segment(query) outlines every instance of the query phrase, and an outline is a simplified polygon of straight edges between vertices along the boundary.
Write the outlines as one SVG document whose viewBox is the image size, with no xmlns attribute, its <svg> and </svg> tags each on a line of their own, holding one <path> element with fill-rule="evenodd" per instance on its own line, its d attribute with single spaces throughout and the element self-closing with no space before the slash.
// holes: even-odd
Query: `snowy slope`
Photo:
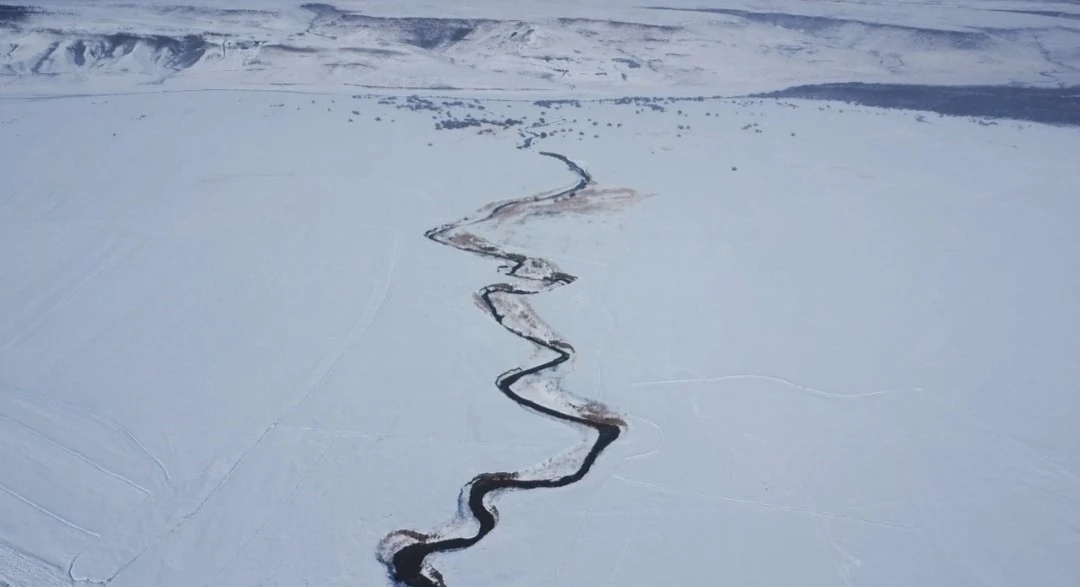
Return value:
<svg viewBox="0 0 1080 587">
<path fill-rule="evenodd" d="M 67 0 L 0 10 L 0 584 L 16 587 L 391 586 L 394 547 L 474 534 L 478 511 L 498 510 L 497 522 L 477 545 L 424 560 L 449 585 L 1075 586 L 1080 580 L 1080 367 L 1080 174 L 1078 129 L 986 117 L 990 114 L 1075 124 L 1079 22 L 1075 5 L 1044 2 L 797 2 L 704 6 L 682 0 L 648 8 L 627 2 L 445 3 L 348 2 L 302 6 L 278 0 L 117 5 Z M 582 478 L 557 488 L 493 492 L 473 508 L 458 493 L 479 475 L 505 471 L 527 481 L 573 473 L 600 433 L 521 406 L 494 384 L 497 376 L 549 360 L 568 344 L 567 361 L 525 380 L 519 391 L 558 411 L 619 423 L 620 434 Z M 903 111 L 784 97 L 857 97 L 861 91 Z M 477 290 L 504 281 L 519 289 L 487 306 Z M 705 98 L 843 81 L 753 98 Z M 934 84 L 990 84 L 935 92 Z"/>
<path fill-rule="evenodd" d="M 678 5 L 617 8 L 586 4 L 510 10 L 498 4 L 419 6 L 409 9 L 371 3 L 309 4 L 262 3 L 230 8 L 133 4 L 118 6 L 89 2 L 51 2 L 38 7 L 10 8 L 0 20 L 0 81 L 16 91 L 54 92 L 59 78 L 91 91 L 139 87 L 339 87 L 344 84 L 378 87 L 453 88 L 543 92 L 692 92 L 729 95 L 801 84 L 850 81 L 944 84 L 1080 84 L 1080 23 L 1075 6 L 1043 3 L 1015 11 L 1010 3 L 976 2 L 954 6 L 874 5 L 874 11 L 845 5 L 795 3 L 781 11 L 754 5 L 704 9 Z"/>
</svg>

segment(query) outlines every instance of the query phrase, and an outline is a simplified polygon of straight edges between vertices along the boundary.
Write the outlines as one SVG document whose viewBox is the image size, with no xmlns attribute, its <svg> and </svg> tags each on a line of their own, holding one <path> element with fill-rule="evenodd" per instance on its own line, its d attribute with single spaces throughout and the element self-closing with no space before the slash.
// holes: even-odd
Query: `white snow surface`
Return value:
<svg viewBox="0 0 1080 587">
<path fill-rule="evenodd" d="M 272 0 L 233 4 L 253 12 L 83 2 L 48 2 L 45 12 L 1 28 L 0 91 L 0 585 L 16 587 L 375 586 L 391 584 L 376 555 L 380 539 L 398 529 L 430 531 L 454 518 L 461 487 L 480 472 L 524 471 L 581 447 L 582 432 L 523 410 L 498 392 L 493 379 L 535 352 L 474 307 L 473 291 L 504 279 L 494 263 L 427 240 L 422 233 L 495 201 L 563 188 L 577 178 L 538 149 L 570 156 L 593 174 L 597 195 L 585 205 L 491 227 L 484 237 L 552 262 L 578 281 L 528 299 L 545 323 L 578 350 L 561 385 L 622 415 L 630 426 L 583 481 L 566 488 L 501 494 L 499 526 L 478 547 L 432 558 L 449 585 L 1042 586 L 1080 585 L 1080 166 L 1077 128 L 947 117 L 819 102 L 730 99 L 666 102 L 661 109 L 586 98 L 638 93 L 723 93 L 836 80 L 1063 83 L 1075 80 L 1078 19 L 1044 13 L 1075 11 L 1075 5 L 1027 2 L 743 3 L 734 10 L 818 15 L 850 22 L 810 34 L 726 14 L 644 9 L 626 2 L 506 4 L 343 2 L 336 9 L 376 16 L 489 19 L 459 42 L 429 51 L 386 38 L 386 29 L 340 32 L 341 17 L 327 17 L 311 35 L 312 9 Z M 140 37 L 214 33 L 219 43 L 259 39 L 250 52 L 172 69 L 145 44 L 114 60 L 76 69 L 66 47 L 121 32 Z M 520 26 L 534 28 L 538 54 L 581 51 L 564 79 L 533 75 L 528 46 L 510 50 L 493 40 Z M 993 32 L 993 47 L 918 45 L 902 35 L 925 29 Z M 407 53 L 360 69 L 341 78 L 323 66 L 347 46 Z M 401 107 L 417 79 L 426 88 L 454 85 L 440 113 Z M 628 80 L 594 81 L 594 73 L 628 52 L 656 66 L 627 69 Z M 446 112 L 525 124 L 434 131 Z M 659 44 L 623 36 L 642 30 L 605 21 L 677 27 Z M 866 55 L 888 44 L 905 65 L 891 72 Z M 580 104 L 540 105 L 533 98 L 580 97 Z M 266 49 L 303 40 L 319 52 Z M 805 42 L 815 56 L 775 49 Z M 391 86 L 376 96 L 349 84 Z M 522 150 L 524 135 L 547 136 Z"/>
<path fill-rule="evenodd" d="M 629 187 L 644 197 L 624 210 L 538 219 L 504 231 L 509 244 L 553 259 L 580 280 L 529 301 L 580 353 L 564 385 L 626 414 L 631 428 L 582 483 L 561 490 L 504 495 L 500 526 L 479 548 L 437 558 L 451 584 L 660 585 L 714 576 L 719 583 L 775 585 L 1070 585 L 1078 578 L 1080 451 L 1077 356 L 1080 331 L 1076 130 L 1016 123 L 982 126 L 969 121 L 847 107 L 820 112 L 817 104 L 717 101 L 634 115 L 635 107 L 585 103 L 557 115 L 599 121 L 598 138 L 568 133 L 543 145 L 586 163 L 601 187 Z M 0 545 L 0 578 L 19 587 L 106 583 L 117 586 L 378 585 L 387 582 L 373 552 L 383 534 L 401 528 L 429 529 L 452 514 L 460 485 L 479 472 L 522 468 L 559 454 L 581 442 L 577 432 L 524 411 L 497 393 L 493 376 L 527 359 L 530 351 L 473 307 L 471 291 L 500 278 L 494 264 L 422 239 L 423 231 L 493 200 L 556 188 L 573 179 L 564 168 L 530 150 L 515 150 L 516 134 L 432 131 L 430 117 L 366 99 L 253 92 L 212 92 L 5 101 L 0 210 L 0 349 Z M 535 118 L 544 110 L 528 103 L 489 103 L 489 107 Z M 764 132 L 739 130 L 751 120 Z"/>
</svg>

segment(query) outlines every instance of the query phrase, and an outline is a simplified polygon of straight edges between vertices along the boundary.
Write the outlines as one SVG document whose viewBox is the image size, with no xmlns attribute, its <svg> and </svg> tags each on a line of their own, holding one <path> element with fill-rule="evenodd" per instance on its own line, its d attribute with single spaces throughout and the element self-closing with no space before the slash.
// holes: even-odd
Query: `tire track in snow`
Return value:
<svg viewBox="0 0 1080 587">
<path fill-rule="evenodd" d="M 152 491 L 120 473 L 115 472 L 97 462 L 83 453 L 60 442 L 30 426 L 0 413 L 0 421 L 4 421 L 27 432 L 41 440 L 45 443 L 87 464 L 102 473 L 127 485 L 148 496 L 153 495 Z"/>
<path fill-rule="evenodd" d="M 496 385 L 505 396 L 527 409 L 596 433 L 583 456 L 565 455 L 533 469 L 532 475 L 522 471 L 483 473 L 473 478 L 461 491 L 457 516 L 448 527 L 429 533 L 406 530 L 395 531 L 386 536 L 379 545 L 378 557 L 397 584 L 409 587 L 446 587 L 442 575 L 426 560 L 430 555 L 464 549 L 475 545 L 494 529 L 499 517 L 492 498 L 503 491 L 563 487 L 581 480 L 590 470 L 601 453 L 618 438 L 627 425 L 625 421 L 600 403 L 575 397 L 560 388 L 558 368 L 574 358 L 576 350 L 544 324 L 523 297 L 548 291 L 573 283 L 577 277 L 562 272 L 552 263 L 544 259 L 506 251 L 495 244 L 469 231 L 469 227 L 540 207 L 553 206 L 576 197 L 593 182 L 589 173 L 575 162 L 560 154 L 542 152 L 566 165 L 580 179 L 572 187 L 552 193 L 497 202 L 487 205 L 475 215 L 429 230 L 424 237 L 438 243 L 501 262 L 499 271 L 513 280 L 509 283 L 495 283 L 481 288 L 475 295 L 478 307 L 511 333 L 554 355 L 507 371 L 496 377 Z"/>
<path fill-rule="evenodd" d="M 163 461 L 146 447 L 147 446 L 126 427 L 116 420 L 87 405 L 46 397 L 42 394 L 34 394 L 0 381 L 0 397 L 5 395 L 31 403 L 50 405 L 70 410 L 83 415 L 104 427 L 109 428 L 128 439 L 137 450 L 154 462 L 166 485 L 171 481 L 171 477 Z"/>
<path fill-rule="evenodd" d="M 5 486 L 6 485 L 0 484 L 0 490 L 37 511 L 47 516 L 68 527 L 95 538 L 101 538 L 101 534 L 80 525 L 62 516 Z"/>
</svg>

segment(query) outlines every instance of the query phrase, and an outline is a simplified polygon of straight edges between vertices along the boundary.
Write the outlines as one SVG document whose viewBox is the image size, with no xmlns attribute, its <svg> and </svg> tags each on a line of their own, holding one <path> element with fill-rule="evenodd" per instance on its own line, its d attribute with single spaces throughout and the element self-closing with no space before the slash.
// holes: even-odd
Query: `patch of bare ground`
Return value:
<svg viewBox="0 0 1080 587">
<path fill-rule="evenodd" d="M 512 211 L 512 221 L 516 224 L 520 225 L 534 219 L 543 218 L 596 215 L 616 212 L 631 206 L 646 196 L 631 188 L 615 188 L 589 187 L 570 197 L 540 202 L 535 205 L 517 209 Z M 510 215 L 499 214 L 499 220 L 511 220 Z"/>
</svg>

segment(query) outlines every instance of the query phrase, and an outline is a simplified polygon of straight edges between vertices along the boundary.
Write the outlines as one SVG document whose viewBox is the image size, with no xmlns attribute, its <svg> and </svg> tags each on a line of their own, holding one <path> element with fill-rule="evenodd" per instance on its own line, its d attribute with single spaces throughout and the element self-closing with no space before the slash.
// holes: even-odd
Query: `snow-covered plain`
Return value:
<svg viewBox="0 0 1080 587">
<path fill-rule="evenodd" d="M 0 585 L 27 587 L 353 586 L 390 584 L 375 550 L 390 531 L 432 529 L 452 518 L 461 486 L 479 472 L 523 470 L 581 445 L 581 432 L 523 410 L 500 394 L 492 380 L 534 352 L 475 308 L 471 293 L 500 278 L 493 264 L 422 238 L 425 231 L 499 200 L 571 186 L 576 177 L 537 150 L 560 152 L 586 167 L 597 183 L 598 203 L 503 224 L 492 232 L 506 247 L 550 259 L 579 280 L 529 301 L 550 326 L 578 349 L 564 388 L 618 411 L 630 426 L 583 481 L 565 488 L 502 494 L 498 528 L 475 548 L 434 558 L 448 585 L 1003 585 L 1075 586 L 1080 580 L 1080 265 L 1080 132 L 1073 128 L 882 110 L 834 103 L 754 99 L 590 101 L 581 86 L 553 86 L 543 93 L 580 96 L 582 102 L 538 103 L 493 74 L 489 91 L 412 99 L 404 88 L 361 97 L 303 61 L 273 74 L 316 79 L 301 91 L 267 91 L 241 71 L 185 69 L 154 87 L 134 70 L 9 75 L 0 109 Z M 378 16 L 444 15 L 508 20 L 632 18 L 638 9 L 585 5 L 365 7 Z M 851 20 L 960 26 L 976 7 L 821 3 L 818 12 Z M 109 35 L 125 23 L 141 35 L 151 12 L 161 27 L 183 32 L 200 12 L 97 7 L 79 26 Z M 868 79 L 795 60 L 753 83 L 764 90 L 809 81 Z M 1001 27 L 1066 17 L 1004 12 L 1035 4 L 974 3 Z M 1023 82 L 1032 64 L 999 56 L 1001 80 Z M 702 85 L 741 93 L 747 84 L 716 69 Z M 50 19 L 91 8 L 49 3 Z M 902 80 L 932 82 L 935 74 L 921 68 Z M 615 84 L 590 89 L 605 97 L 625 91 Z M 697 87 L 691 79 L 669 93 L 688 96 Z M 660 25 L 684 11 L 654 11 Z M 2 34 L 30 35 L 23 20 Z M 313 10 L 269 5 L 279 15 Z M 433 79 L 456 74 L 423 65 Z"/>
</svg>

